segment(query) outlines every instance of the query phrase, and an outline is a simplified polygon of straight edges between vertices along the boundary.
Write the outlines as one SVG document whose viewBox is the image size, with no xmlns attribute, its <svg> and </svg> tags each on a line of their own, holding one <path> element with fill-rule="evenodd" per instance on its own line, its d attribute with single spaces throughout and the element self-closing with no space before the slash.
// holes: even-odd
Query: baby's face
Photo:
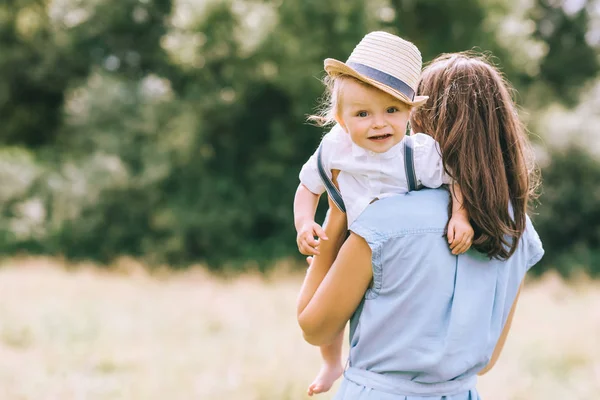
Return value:
<svg viewBox="0 0 600 400">
<path fill-rule="evenodd" d="M 365 149 L 378 153 L 386 152 L 403 139 L 410 113 L 410 107 L 394 97 L 376 88 L 351 79 L 344 83 L 340 96 L 340 122 L 345 131 L 350 134 L 352 141 Z"/>
</svg>

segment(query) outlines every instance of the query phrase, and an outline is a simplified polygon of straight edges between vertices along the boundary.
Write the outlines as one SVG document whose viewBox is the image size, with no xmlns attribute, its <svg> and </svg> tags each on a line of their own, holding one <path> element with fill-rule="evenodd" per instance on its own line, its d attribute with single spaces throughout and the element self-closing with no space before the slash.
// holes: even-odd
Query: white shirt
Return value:
<svg viewBox="0 0 600 400">
<path fill-rule="evenodd" d="M 331 170 L 336 169 L 341 170 L 338 179 L 339 189 L 346 207 L 349 228 L 354 221 L 373 200 L 387 197 L 408 192 L 405 170 L 403 144 L 399 143 L 386 152 L 378 153 L 364 149 L 353 142 L 348 134 L 337 124 L 331 131 L 324 136 L 321 143 L 322 149 L 322 160 L 327 174 L 331 178 Z M 431 136 L 421 133 L 413 134 L 414 161 L 417 183 L 430 188 L 436 188 L 442 185 L 451 183 L 451 179 L 444 171 L 439 145 Z M 299 175 L 301 183 L 313 193 L 319 195 L 326 190 L 318 172 L 316 151 L 303 166 Z"/>
</svg>

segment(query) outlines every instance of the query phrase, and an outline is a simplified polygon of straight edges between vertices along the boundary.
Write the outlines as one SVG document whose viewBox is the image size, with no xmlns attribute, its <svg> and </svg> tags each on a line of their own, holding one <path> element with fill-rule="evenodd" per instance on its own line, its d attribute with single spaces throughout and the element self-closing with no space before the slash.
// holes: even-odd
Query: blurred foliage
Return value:
<svg viewBox="0 0 600 400">
<path fill-rule="evenodd" d="M 557 97 L 567 104 L 574 105 L 578 99 L 578 90 L 591 76 L 595 76 L 599 68 L 598 54 L 597 49 L 585 45 L 589 24 L 589 11 L 585 6 L 592 7 L 592 2 L 582 2 L 582 9 L 565 13 L 560 3 L 553 0 L 538 0 L 537 5 L 530 13 L 536 22 L 534 36 L 547 44 L 548 51 L 540 64 L 540 73 L 538 78 L 552 89 Z"/>
<path fill-rule="evenodd" d="M 270 260 L 296 255 L 291 206 L 300 166 L 315 148 L 323 131 L 305 123 L 306 115 L 312 112 L 323 89 L 321 82 L 323 58 L 345 59 L 366 32 L 377 29 L 389 30 L 417 43 L 426 61 L 441 53 L 475 48 L 490 53 L 519 91 L 533 125 L 541 127 L 550 106 L 577 107 L 581 92 L 598 77 L 598 49 L 593 40 L 594 5 L 590 2 L 574 11 L 550 0 L 532 0 L 516 5 L 510 0 L 467 0 L 459 5 L 440 0 L 392 0 L 328 2 L 309 0 L 269 1 L 71 0 L 11 0 L 0 4 L 0 203 L 0 247 L 6 254 L 20 251 L 64 255 L 70 258 L 90 258 L 106 262 L 124 254 L 174 266 L 203 261 L 214 268 L 251 259 L 268 266 Z M 600 272 L 600 264 L 593 259 L 597 247 L 598 203 L 589 198 L 585 204 L 577 203 L 590 189 L 565 178 L 568 170 L 580 173 L 581 185 L 592 185 L 600 174 L 595 157 L 552 150 L 551 162 L 544 170 L 547 179 L 537 222 L 549 252 L 542 266 L 568 272 L 572 262 L 589 271 Z M 573 190 L 571 208 L 584 211 L 580 220 L 595 226 L 572 233 L 557 232 L 564 222 L 558 213 L 565 205 L 565 190 Z"/>
<path fill-rule="evenodd" d="M 576 272 L 600 274 L 600 163 L 583 148 L 576 146 L 571 146 L 559 151 L 555 150 L 551 155 L 551 163 L 544 171 L 544 193 L 535 219 L 536 227 L 541 234 L 546 254 L 541 267 L 534 270 L 540 272 L 548 268 L 556 269 L 564 275 Z"/>
</svg>

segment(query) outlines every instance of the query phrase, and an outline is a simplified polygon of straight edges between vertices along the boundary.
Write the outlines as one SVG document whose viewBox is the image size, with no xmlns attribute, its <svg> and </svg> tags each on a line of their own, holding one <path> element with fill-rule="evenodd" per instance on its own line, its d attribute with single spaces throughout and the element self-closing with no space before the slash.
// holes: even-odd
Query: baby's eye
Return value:
<svg viewBox="0 0 600 400">
<path fill-rule="evenodd" d="M 365 111 L 359 111 L 356 115 L 363 118 L 368 116 L 368 113 Z"/>
<path fill-rule="evenodd" d="M 400 110 L 397 109 L 399 108 L 393 107 L 389 107 L 387 110 L 388 113 L 394 113 Z"/>
</svg>

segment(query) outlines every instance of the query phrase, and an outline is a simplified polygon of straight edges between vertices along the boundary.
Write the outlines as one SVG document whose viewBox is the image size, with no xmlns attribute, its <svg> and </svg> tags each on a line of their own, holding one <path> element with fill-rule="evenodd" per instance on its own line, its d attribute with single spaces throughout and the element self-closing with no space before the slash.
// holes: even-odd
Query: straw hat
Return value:
<svg viewBox="0 0 600 400">
<path fill-rule="evenodd" d="M 397 98 L 401 101 L 412 106 L 419 106 L 427 102 L 428 96 L 415 96 L 416 90 L 422 67 L 422 58 L 419 50 L 414 44 L 389 33 L 380 31 L 376 31 L 368 34 L 360 41 L 351 54 L 346 63 L 330 58 L 324 60 L 324 68 L 329 76 L 348 75 L 367 83 Z"/>
</svg>

